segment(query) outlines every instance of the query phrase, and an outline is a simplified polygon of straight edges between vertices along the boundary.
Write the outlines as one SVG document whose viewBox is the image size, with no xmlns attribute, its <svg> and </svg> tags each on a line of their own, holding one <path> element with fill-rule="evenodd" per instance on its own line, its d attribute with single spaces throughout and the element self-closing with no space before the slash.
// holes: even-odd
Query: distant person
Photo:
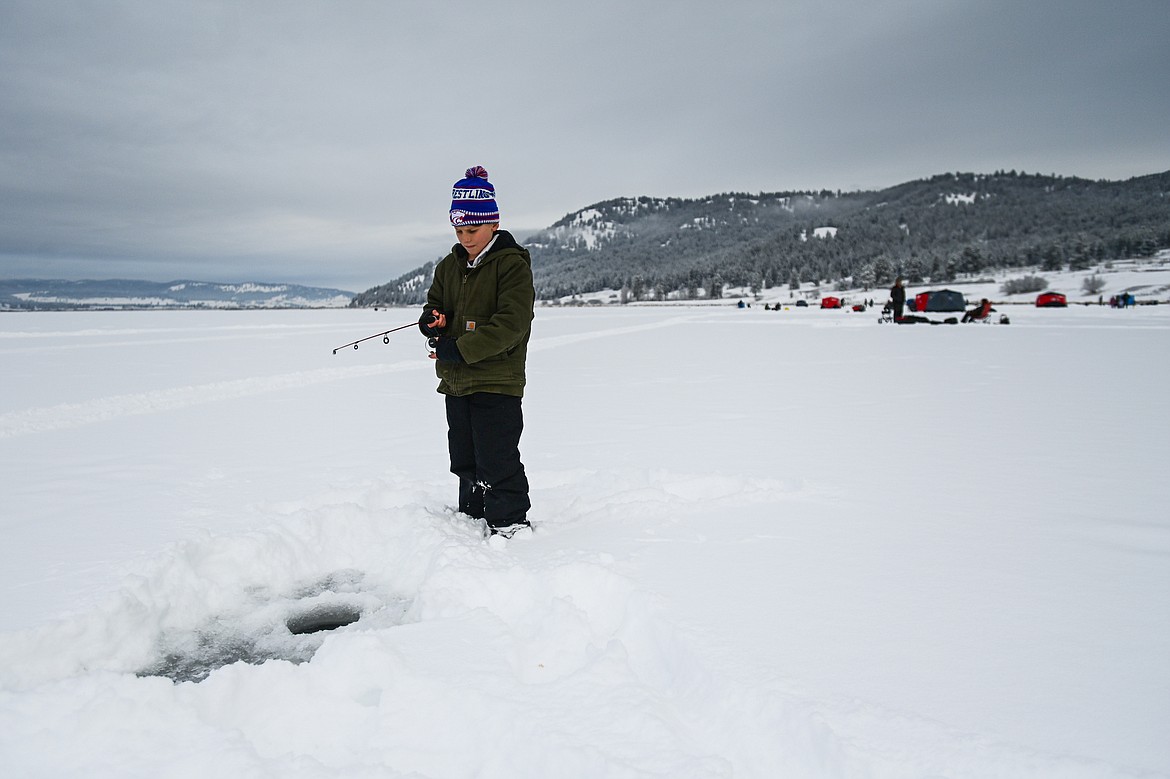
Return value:
<svg viewBox="0 0 1170 779">
<path fill-rule="evenodd" d="M 979 304 L 966 312 L 961 321 L 964 323 L 986 319 L 992 311 L 994 311 L 989 300 L 984 297 Z"/>
<path fill-rule="evenodd" d="M 906 298 L 906 291 L 903 285 L 903 277 L 897 277 L 893 286 L 890 290 L 890 300 L 895 321 L 901 320 L 903 317 Z"/>
<path fill-rule="evenodd" d="M 494 189 L 484 168 L 476 165 L 453 185 L 449 217 L 459 243 L 436 266 L 419 326 L 433 348 L 440 391 L 445 397 L 451 472 L 459 477 L 459 512 L 484 521 L 486 534 L 508 536 L 531 526 L 526 516 L 530 507 L 529 484 L 520 458 L 519 443 L 523 427 L 521 404 L 525 383 L 526 352 L 531 332 L 535 297 L 530 255 L 507 231 L 498 229 L 500 220 Z"/>
</svg>

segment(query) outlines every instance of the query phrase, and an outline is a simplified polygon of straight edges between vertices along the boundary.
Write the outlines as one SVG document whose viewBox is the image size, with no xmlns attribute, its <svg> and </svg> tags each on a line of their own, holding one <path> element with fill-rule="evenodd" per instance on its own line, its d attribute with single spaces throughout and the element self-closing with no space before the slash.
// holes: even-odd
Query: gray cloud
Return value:
<svg viewBox="0 0 1170 779">
<path fill-rule="evenodd" d="M 674 2 L 522 3 L 248 2 L 52 2 L 5 0 L 0 9 L 0 256 L 4 275 L 288 280 L 361 289 L 442 254 L 451 242 L 445 220 L 450 184 L 472 163 L 489 167 L 507 225 L 523 234 L 595 200 L 626 195 L 696 196 L 720 191 L 879 187 L 948 170 L 1020 169 L 1099 178 L 1123 178 L 1169 169 L 1170 55 L 1161 36 L 1170 21 L 1170 6 L 1161 0 L 1127 0 L 1123 3 L 890 0 L 879 2 Z"/>
</svg>

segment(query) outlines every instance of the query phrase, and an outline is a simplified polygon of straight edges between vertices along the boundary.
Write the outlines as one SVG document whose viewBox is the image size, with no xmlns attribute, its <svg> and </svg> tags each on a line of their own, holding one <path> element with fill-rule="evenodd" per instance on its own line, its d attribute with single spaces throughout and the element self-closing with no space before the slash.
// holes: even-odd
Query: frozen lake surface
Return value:
<svg viewBox="0 0 1170 779">
<path fill-rule="evenodd" d="M 875 312 L 608 306 L 536 310 L 522 450 L 532 486 L 534 537 L 491 545 L 451 512 L 456 484 L 447 472 L 444 408 L 421 336 L 411 330 L 332 355 L 335 346 L 415 319 L 414 310 L 0 314 L 0 474 L 4 632 L 0 634 L 0 760 L 9 776 L 684 777 L 1170 776 L 1170 488 L 1167 484 L 1170 307 L 1008 308 L 1011 325 L 879 326 Z M 294 633 L 295 626 L 350 615 L 334 630 Z"/>
</svg>

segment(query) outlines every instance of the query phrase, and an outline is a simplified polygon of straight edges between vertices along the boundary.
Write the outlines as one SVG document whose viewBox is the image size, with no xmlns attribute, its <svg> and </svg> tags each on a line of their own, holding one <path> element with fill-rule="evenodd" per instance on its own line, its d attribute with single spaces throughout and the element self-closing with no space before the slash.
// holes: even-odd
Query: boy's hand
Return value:
<svg viewBox="0 0 1170 779">
<path fill-rule="evenodd" d="M 429 356 L 433 359 L 443 362 L 465 362 L 456 345 L 455 339 L 442 337 L 433 339 L 433 350 Z"/>
<path fill-rule="evenodd" d="M 428 311 L 424 311 L 419 321 L 420 332 L 429 337 L 438 336 L 440 332 L 446 328 L 447 322 L 446 314 L 435 309 L 432 309 Z"/>
</svg>

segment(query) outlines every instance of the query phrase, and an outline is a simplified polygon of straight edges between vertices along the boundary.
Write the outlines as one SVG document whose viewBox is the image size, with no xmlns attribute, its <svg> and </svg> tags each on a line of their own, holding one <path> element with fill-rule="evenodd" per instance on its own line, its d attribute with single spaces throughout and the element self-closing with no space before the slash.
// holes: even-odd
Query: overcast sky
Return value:
<svg viewBox="0 0 1170 779">
<path fill-rule="evenodd" d="M 471 165 L 484 164 L 496 186 L 503 224 L 521 238 L 590 203 L 621 196 L 700 196 L 721 192 L 880 188 L 948 171 L 992 172 L 1001 169 L 1120 180 L 1170 169 L 1170 0 L 642 0 L 544 1 L 205 0 L 0 0 L 0 276 L 286 281 L 361 291 L 444 254 L 454 240 L 447 219 L 451 185 Z"/>
</svg>

